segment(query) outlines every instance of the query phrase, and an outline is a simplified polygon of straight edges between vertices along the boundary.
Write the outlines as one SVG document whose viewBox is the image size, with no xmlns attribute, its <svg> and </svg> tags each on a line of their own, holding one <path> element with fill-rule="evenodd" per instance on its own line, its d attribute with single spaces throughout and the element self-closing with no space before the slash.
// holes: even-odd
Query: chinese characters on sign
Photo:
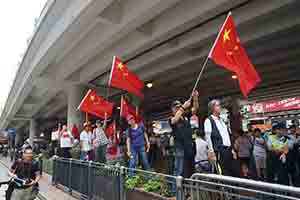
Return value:
<svg viewBox="0 0 300 200">
<path fill-rule="evenodd" d="M 290 98 L 282 100 L 276 100 L 263 102 L 250 105 L 245 105 L 244 108 L 246 111 L 247 112 L 252 113 L 256 113 L 271 112 L 287 110 L 300 109 L 300 97 L 292 97 L 294 98 Z"/>
</svg>

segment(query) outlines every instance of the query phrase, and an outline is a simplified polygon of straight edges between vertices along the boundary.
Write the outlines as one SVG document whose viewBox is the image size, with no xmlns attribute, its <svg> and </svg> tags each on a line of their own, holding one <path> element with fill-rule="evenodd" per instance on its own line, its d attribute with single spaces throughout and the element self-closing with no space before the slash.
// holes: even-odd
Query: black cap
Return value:
<svg viewBox="0 0 300 200">
<path fill-rule="evenodd" d="M 173 100 L 171 107 L 173 108 L 174 107 L 178 107 L 182 106 L 182 104 L 179 100 L 175 100 L 174 102 Z"/>
<path fill-rule="evenodd" d="M 281 129 L 286 128 L 285 123 L 283 122 L 275 122 L 272 124 L 272 128 L 275 129 Z"/>
</svg>

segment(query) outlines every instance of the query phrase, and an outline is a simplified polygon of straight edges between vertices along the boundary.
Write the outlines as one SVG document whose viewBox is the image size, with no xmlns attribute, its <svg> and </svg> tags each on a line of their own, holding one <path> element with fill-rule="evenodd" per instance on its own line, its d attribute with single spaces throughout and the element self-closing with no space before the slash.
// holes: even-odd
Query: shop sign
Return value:
<svg viewBox="0 0 300 200">
<path fill-rule="evenodd" d="M 300 97 L 292 97 L 294 98 L 289 98 L 282 100 L 278 100 L 268 101 L 260 103 L 256 103 L 251 105 L 246 105 L 242 108 L 243 110 L 244 111 L 250 113 L 263 113 L 280 111 L 289 110 L 300 109 Z"/>
</svg>

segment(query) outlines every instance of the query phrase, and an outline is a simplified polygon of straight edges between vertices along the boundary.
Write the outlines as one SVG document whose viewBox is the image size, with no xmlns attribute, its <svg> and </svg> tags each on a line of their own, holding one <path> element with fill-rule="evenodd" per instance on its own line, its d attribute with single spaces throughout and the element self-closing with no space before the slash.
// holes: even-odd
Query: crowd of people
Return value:
<svg viewBox="0 0 300 200">
<path fill-rule="evenodd" d="M 99 162 L 104 163 L 106 162 L 106 158 L 107 146 L 110 142 L 111 138 L 107 137 L 105 132 L 106 126 L 106 120 L 102 122 L 98 119 L 94 125 L 89 122 L 85 122 L 83 125 L 83 130 L 78 134 L 75 133 L 79 130 L 74 131 L 74 128 L 71 130 L 68 129 L 67 125 L 63 125 L 59 124 L 57 130 L 52 132 L 51 143 L 53 151 L 53 154 L 58 155 L 65 158 L 72 158 L 84 160 L 91 160 Z"/>
<path fill-rule="evenodd" d="M 209 102 L 208 107 L 209 114 L 202 125 L 197 114 L 199 109 L 198 102 L 199 93 L 195 90 L 190 99 L 183 103 L 177 100 L 172 103 L 171 107 L 172 115 L 169 119 L 169 124 L 172 129 L 171 136 L 166 143 L 172 144 L 174 151 L 174 163 L 171 174 L 178 176 L 189 177 L 195 172 L 208 173 L 216 173 L 231 176 L 265 181 L 287 185 L 299 186 L 300 162 L 300 155 L 299 146 L 300 144 L 299 129 L 294 125 L 287 129 L 285 124 L 280 122 L 273 124 L 272 130 L 262 132 L 260 129 L 249 126 L 247 131 L 232 132 L 229 127 L 220 116 L 222 108 L 220 100 L 213 100 Z M 59 125 L 58 130 L 52 133 L 52 144 L 59 146 L 60 156 L 67 158 L 73 157 L 70 151 L 77 152 L 75 158 L 83 160 L 91 160 L 105 164 L 108 150 L 107 146 L 113 143 L 111 138 L 109 138 L 105 132 L 107 125 L 105 120 L 101 121 L 97 120 L 94 126 L 89 122 L 83 123 L 83 130 L 77 134 L 71 133 L 75 130 L 69 131 L 66 125 Z M 155 148 L 155 138 L 153 141 L 153 135 L 149 136 L 149 131 L 142 122 L 138 122 L 133 115 L 128 115 L 126 119 L 128 127 L 121 135 L 124 135 L 124 153 L 128 161 L 128 168 L 136 168 L 139 162 L 145 170 L 149 170 L 153 168 L 153 148 Z M 166 151 L 163 149 L 156 149 L 156 151 Z"/>
</svg>

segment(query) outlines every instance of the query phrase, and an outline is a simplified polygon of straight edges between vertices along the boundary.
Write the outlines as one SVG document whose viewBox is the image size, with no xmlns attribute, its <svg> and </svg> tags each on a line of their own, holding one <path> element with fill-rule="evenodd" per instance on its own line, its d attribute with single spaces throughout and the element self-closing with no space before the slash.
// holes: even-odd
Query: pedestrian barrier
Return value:
<svg viewBox="0 0 300 200">
<path fill-rule="evenodd" d="M 108 166 L 91 162 L 85 162 L 77 160 L 69 159 L 63 159 L 59 158 L 54 160 L 53 165 L 53 175 L 52 179 L 54 185 L 60 185 L 67 189 L 70 194 L 74 192 L 79 193 L 81 199 L 91 199 L 95 200 L 99 199 L 109 199 L 120 200 L 120 183 L 122 176 L 121 176 L 119 168 L 115 168 L 114 166 Z"/>
<path fill-rule="evenodd" d="M 189 179 L 183 179 L 183 199 L 187 198 L 191 200 L 230 200 L 234 199 L 243 200 L 255 200 L 259 199 L 270 200 L 295 200 L 300 198 L 300 189 L 294 187 L 286 186 L 251 180 L 232 177 L 224 176 L 213 174 L 195 174 Z"/>
<path fill-rule="evenodd" d="M 269 200 L 293 200 L 300 199 L 300 189 L 298 188 L 250 180 L 211 174 L 195 174 L 189 179 L 162 174 L 154 172 L 128 168 L 120 166 L 113 166 L 89 162 L 70 159 L 56 158 L 53 162 L 53 184 L 63 186 L 71 194 L 80 194 L 80 199 L 96 200 L 99 199 L 122 200 L 131 199 L 128 195 L 128 190 L 126 180 L 129 176 L 131 177 L 137 174 L 145 180 L 153 180 L 156 178 L 163 183 L 164 188 L 174 191 L 173 195 L 179 200 L 256 200 L 260 199 Z M 151 198 L 155 200 L 160 198 Z"/>
</svg>

